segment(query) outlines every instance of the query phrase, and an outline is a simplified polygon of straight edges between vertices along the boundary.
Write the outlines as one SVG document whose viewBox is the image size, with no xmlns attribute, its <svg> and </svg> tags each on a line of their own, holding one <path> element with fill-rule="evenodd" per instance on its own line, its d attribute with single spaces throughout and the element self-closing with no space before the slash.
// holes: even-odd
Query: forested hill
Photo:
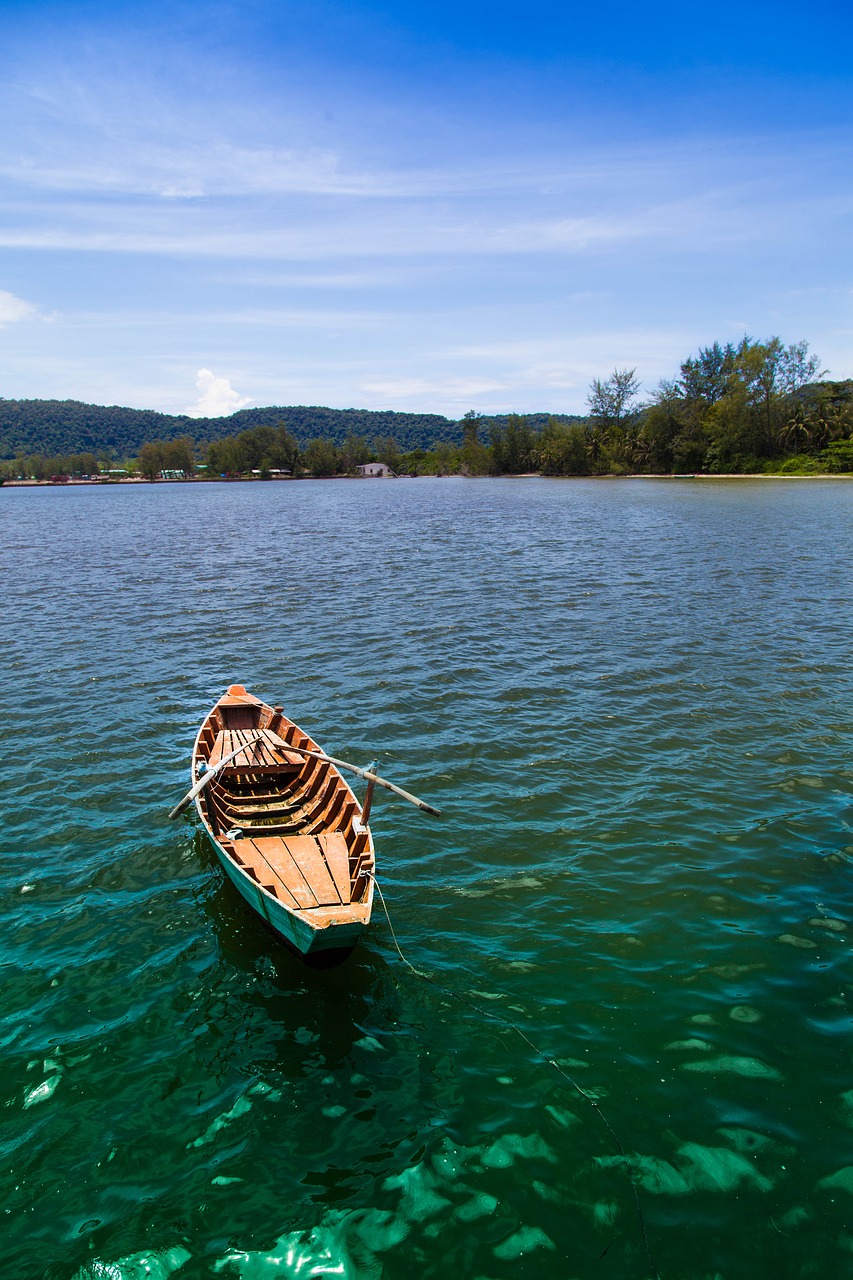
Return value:
<svg viewBox="0 0 853 1280">
<path fill-rule="evenodd" d="M 120 460 L 136 457 L 146 441 L 169 441 L 188 436 L 197 444 L 211 443 L 258 426 L 276 426 L 282 420 L 302 447 L 312 438 L 324 437 L 340 447 L 349 434 L 371 440 L 392 437 L 403 452 L 415 449 L 429 449 L 437 443 L 461 444 L 463 432 L 460 423 L 440 415 L 303 406 L 275 406 L 240 410 L 227 417 L 197 418 L 115 406 L 106 407 L 74 401 L 0 399 L 0 458 L 13 458 L 19 454 L 52 456 L 91 453 Z M 507 415 L 480 418 L 478 425 L 484 440 L 491 425 L 506 425 Z M 542 429 L 550 416 L 546 413 L 528 414 L 528 421 L 534 429 Z"/>
<path fill-rule="evenodd" d="M 393 435 L 401 449 L 428 448 L 437 441 L 457 442 L 462 439 L 459 424 L 440 415 L 310 407 L 277 406 L 241 410 L 227 417 L 196 418 L 114 406 L 105 407 L 73 401 L 0 399 L 0 457 L 11 458 L 21 453 L 52 455 L 92 452 L 97 455 L 108 453 L 117 460 L 136 456 L 145 441 L 172 440 L 189 435 L 196 443 L 215 441 L 259 425 L 276 426 L 282 419 L 301 445 L 315 437 L 326 437 L 341 445 L 349 433 L 370 438 Z"/>
</svg>

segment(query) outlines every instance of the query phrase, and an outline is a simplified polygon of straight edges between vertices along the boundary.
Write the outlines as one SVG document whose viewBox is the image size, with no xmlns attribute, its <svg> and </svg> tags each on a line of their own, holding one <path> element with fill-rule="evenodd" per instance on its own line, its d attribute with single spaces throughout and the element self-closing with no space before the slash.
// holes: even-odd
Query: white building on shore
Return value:
<svg viewBox="0 0 853 1280">
<path fill-rule="evenodd" d="M 380 462 L 371 462 L 355 467 L 359 476 L 369 478 L 395 478 L 396 475 L 386 463 Z"/>
</svg>

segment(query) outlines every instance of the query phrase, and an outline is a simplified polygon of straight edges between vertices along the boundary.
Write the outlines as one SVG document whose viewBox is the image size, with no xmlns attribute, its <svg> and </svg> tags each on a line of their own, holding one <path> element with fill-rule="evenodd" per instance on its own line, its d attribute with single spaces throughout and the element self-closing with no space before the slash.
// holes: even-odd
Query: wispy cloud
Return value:
<svg viewBox="0 0 853 1280">
<path fill-rule="evenodd" d="M 394 125 L 367 93 L 334 112 L 338 123 L 326 123 L 313 98 L 337 108 L 341 90 L 326 82 L 307 95 L 311 72 L 261 82 L 204 58 L 196 65 L 189 51 L 146 60 L 106 44 L 103 37 L 42 59 L 24 58 L 0 88 L 0 110 L 9 124 L 0 137 L 0 174 L 7 184 L 0 244 L 10 249 L 268 261 L 328 261 L 369 256 L 384 259 L 594 254 L 633 248 L 706 254 L 726 244 L 753 244 L 809 231 L 848 215 L 851 201 L 832 186 L 850 149 L 840 129 L 782 135 L 699 131 L 693 136 L 584 138 L 580 129 L 559 127 L 560 101 L 553 126 L 534 130 L 499 107 L 494 120 L 463 128 L 451 112 L 430 115 L 413 88 Z"/>
<path fill-rule="evenodd" d="M 691 335 L 648 329 L 628 332 L 564 332 L 557 337 L 543 337 L 432 349 L 423 354 L 423 363 L 430 373 L 419 377 L 392 370 L 363 378 L 359 385 L 365 402 L 417 409 L 431 405 L 454 417 L 473 407 L 485 412 L 550 410 L 555 411 L 583 411 L 588 386 L 593 378 L 607 375 L 619 358 L 612 353 L 628 353 L 629 363 L 637 367 L 648 388 L 655 385 L 662 370 L 671 371 L 690 348 Z"/>
<path fill-rule="evenodd" d="M 0 290 L 0 326 L 18 323 L 35 319 L 39 316 L 39 310 L 36 305 L 21 298 L 6 290 Z"/>
<path fill-rule="evenodd" d="M 450 255 L 477 258 L 528 255 L 574 255 L 613 250 L 634 244 L 703 254 L 728 245 L 768 244 L 836 223 L 849 214 L 853 201 L 784 199 L 731 185 L 724 190 L 706 189 L 689 200 L 654 200 L 646 190 L 626 191 L 623 209 L 616 213 L 608 207 L 582 215 L 536 208 L 515 198 L 487 208 L 480 202 L 449 206 L 445 201 L 385 202 L 375 198 L 371 210 L 344 202 L 312 203 L 295 208 L 286 204 L 256 209 L 251 202 L 189 202 L 181 206 L 133 201 L 95 203 L 64 200 L 58 206 L 8 205 L 0 244 L 8 248 L 96 253 L 180 256 L 218 260 L 316 261 L 370 256 L 379 259 Z"/>
<path fill-rule="evenodd" d="M 505 380 L 480 376 L 449 376 L 443 372 L 431 377 L 413 377 L 402 375 L 391 375 L 363 379 L 359 388 L 369 403 L 402 404 L 440 404 L 450 408 L 481 401 L 485 398 L 493 399 L 496 394 L 505 395 L 507 389 Z"/>
</svg>

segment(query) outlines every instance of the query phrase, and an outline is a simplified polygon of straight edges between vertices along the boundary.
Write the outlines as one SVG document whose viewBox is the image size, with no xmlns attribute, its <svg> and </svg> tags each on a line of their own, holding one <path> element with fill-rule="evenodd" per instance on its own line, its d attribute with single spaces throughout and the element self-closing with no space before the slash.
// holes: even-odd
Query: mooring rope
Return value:
<svg viewBox="0 0 853 1280">
<path fill-rule="evenodd" d="M 442 983 L 430 974 L 417 968 L 404 954 L 397 938 L 383 892 L 374 874 L 368 870 L 365 874 L 372 879 L 380 900 L 396 951 L 403 962 L 413 973 L 459 1003 L 465 1005 L 484 1018 L 500 1024 L 517 1034 L 536 1055 L 554 1069 L 591 1107 L 610 1136 L 622 1160 L 630 1182 L 644 1250 L 655 1280 L 662 1280 L 651 1251 L 638 1186 L 631 1163 L 624 1146 L 594 1096 L 582 1087 L 580 1083 L 569 1074 L 556 1059 L 550 1057 L 516 1024 L 502 1015 L 487 1009 Z M 609 1251 L 610 1245 L 601 1256 Z"/>
</svg>

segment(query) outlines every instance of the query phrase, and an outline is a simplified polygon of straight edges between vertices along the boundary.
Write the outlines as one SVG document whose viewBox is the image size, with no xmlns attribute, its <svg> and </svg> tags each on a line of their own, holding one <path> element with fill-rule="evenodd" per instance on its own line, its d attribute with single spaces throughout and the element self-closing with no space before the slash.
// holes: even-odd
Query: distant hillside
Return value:
<svg viewBox="0 0 853 1280">
<path fill-rule="evenodd" d="M 214 441 L 260 425 L 275 425 L 282 419 L 302 445 L 314 436 L 326 436 L 341 444 L 348 433 L 370 436 L 394 436 L 401 448 L 412 448 L 442 440 L 455 441 L 460 435 L 457 424 L 441 416 L 358 410 L 335 410 L 321 407 L 279 406 L 242 410 L 226 417 L 196 418 L 114 406 L 106 407 L 72 401 L 0 400 L 0 457 L 11 458 L 21 453 L 52 455 L 107 451 L 117 459 L 136 456 L 143 443 L 154 440 L 170 440 L 189 435 L 196 443 Z"/>
<path fill-rule="evenodd" d="M 83 453 L 108 454 L 118 460 L 137 456 L 143 443 L 156 440 L 166 441 L 189 435 L 196 443 L 209 443 L 260 425 L 276 425 L 282 419 L 301 445 L 315 437 L 326 437 L 339 446 L 350 433 L 370 439 L 393 436 L 401 450 L 428 449 L 437 442 L 461 443 L 462 425 L 441 415 L 299 406 L 276 406 L 241 410 L 226 417 L 196 418 L 114 406 L 105 407 L 73 401 L 0 399 L 0 458 L 12 458 L 20 454 L 66 455 Z M 506 424 L 506 414 L 479 419 L 480 433 L 485 443 L 490 424 Z M 530 425 L 538 429 L 547 421 L 547 413 L 528 414 Z"/>
</svg>

